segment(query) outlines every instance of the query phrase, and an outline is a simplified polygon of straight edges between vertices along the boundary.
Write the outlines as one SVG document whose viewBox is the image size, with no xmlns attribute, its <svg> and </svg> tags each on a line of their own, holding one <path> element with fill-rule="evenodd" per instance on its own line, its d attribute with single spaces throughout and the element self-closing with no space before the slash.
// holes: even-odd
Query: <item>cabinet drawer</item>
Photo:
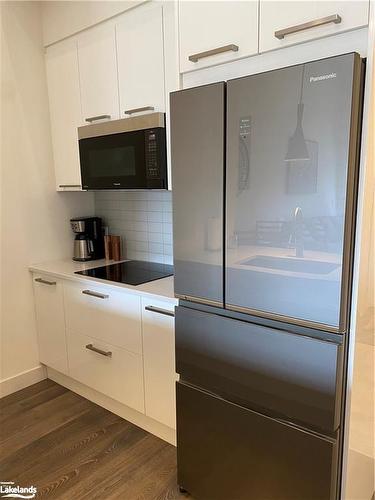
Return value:
<svg viewBox="0 0 375 500">
<path fill-rule="evenodd" d="M 325 439 L 282 423 L 187 386 L 177 383 L 177 444 L 178 484 L 187 490 L 194 498 L 222 500 L 234 499 L 239 500 L 334 500 L 335 496 L 335 485 L 337 465 L 337 445 L 335 440 Z"/>
<path fill-rule="evenodd" d="M 288 1 L 276 1 L 260 0 L 260 24 L 259 51 L 262 52 L 295 44 L 362 27 L 368 24 L 369 0 L 335 1 L 306 1 L 302 2 Z"/>
<path fill-rule="evenodd" d="M 145 413 L 150 417 L 172 428 L 176 428 L 175 415 L 175 382 L 176 378 L 175 367 L 175 347 L 174 324 L 174 317 L 167 314 L 174 314 L 174 303 L 142 298 L 142 321 L 143 343 L 144 369 L 145 391 Z"/>
<path fill-rule="evenodd" d="M 63 373 L 68 373 L 67 349 L 66 344 L 63 293 L 63 285 L 61 281 L 47 275 L 33 274 L 34 295 L 36 316 L 39 350 L 39 361 Z"/>
<path fill-rule="evenodd" d="M 144 401 L 143 380 L 142 359 L 141 355 L 135 354 L 87 335 L 82 335 L 68 331 L 67 336 L 69 364 L 71 377 L 104 394 L 140 412 L 144 413 Z"/>
<path fill-rule="evenodd" d="M 332 435 L 336 432 L 340 419 L 342 349 L 339 344 L 314 339 L 274 329 L 181 307 L 176 307 L 176 368 L 182 379 L 242 405 L 312 429 Z"/>
<path fill-rule="evenodd" d="M 115 291 L 108 287 L 92 286 L 89 282 L 85 285 L 70 283 L 64 284 L 66 320 L 67 330 L 73 333 L 88 335 L 92 337 L 126 349 L 135 353 L 142 353 L 141 328 L 140 297 L 135 295 L 120 291 Z"/>
</svg>

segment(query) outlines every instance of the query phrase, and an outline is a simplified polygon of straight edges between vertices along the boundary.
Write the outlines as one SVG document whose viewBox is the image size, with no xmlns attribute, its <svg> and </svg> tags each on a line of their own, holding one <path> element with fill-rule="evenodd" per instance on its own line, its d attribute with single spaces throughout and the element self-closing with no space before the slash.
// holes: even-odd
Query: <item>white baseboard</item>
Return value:
<svg viewBox="0 0 375 500">
<path fill-rule="evenodd" d="M 0 380 L 0 398 L 1 398 L 25 388 L 47 378 L 46 369 L 44 365 L 40 365 L 36 367 L 26 371 L 20 373 L 14 376 L 4 379 Z"/>
<path fill-rule="evenodd" d="M 111 398 L 51 368 L 47 367 L 47 374 L 48 378 L 106 409 L 143 429 L 175 446 L 176 444 L 176 430 L 169 427 Z"/>
</svg>

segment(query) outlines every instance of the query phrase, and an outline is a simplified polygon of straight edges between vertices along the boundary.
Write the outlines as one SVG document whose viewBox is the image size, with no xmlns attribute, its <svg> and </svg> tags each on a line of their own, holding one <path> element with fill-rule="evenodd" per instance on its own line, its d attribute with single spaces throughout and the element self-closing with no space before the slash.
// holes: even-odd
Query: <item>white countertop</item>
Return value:
<svg viewBox="0 0 375 500">
<path fill-rule="evenodd" d="M 143 295 L 148 294 L 155 296 L 159 296 L 174 302 L 178 302 L 174 295 L 174 285 L 173 276 L 167 277 L 136 286 L 75 274 L 75 272 L 87 269 L 99 267 L 110 264 L 116 263 L 116 261 L 107 261 L 103 259 L 93 261 L 81 262 L 76 262 L 70 259 L 62 260 L 30 265 L 28 269 L 32 272 L 47 274 L 54 277 L 59 278 L 83 282 L 88 281 L 95 282 L 102 285 L 125 289 L 129 290 L 137 294 Z"/>
</svg>

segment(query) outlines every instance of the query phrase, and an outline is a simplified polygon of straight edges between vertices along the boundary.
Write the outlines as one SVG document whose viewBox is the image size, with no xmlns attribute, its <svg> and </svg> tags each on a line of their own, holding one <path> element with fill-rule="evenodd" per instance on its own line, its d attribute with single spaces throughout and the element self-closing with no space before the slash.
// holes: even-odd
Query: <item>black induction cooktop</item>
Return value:
<svg viewBox="0 0 375 500">
<path fill-rule="evenodd" d="M 165 264 L 132 260 L 130 261 L 123 262 L 75 272 L 75 274 L 85 275 L 85 276 L 133 285 L 138 285 L 173 275 L 173 266 Z"/>
</svg>

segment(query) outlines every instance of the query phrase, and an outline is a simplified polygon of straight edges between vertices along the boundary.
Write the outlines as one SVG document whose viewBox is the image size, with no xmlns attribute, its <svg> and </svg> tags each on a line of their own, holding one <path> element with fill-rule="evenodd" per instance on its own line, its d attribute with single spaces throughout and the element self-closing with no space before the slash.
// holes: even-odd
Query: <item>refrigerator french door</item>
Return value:
<svg viewBox="0 0 375 500">
<path fill-rule="evenodd" d="M 346 331 L 353 233 L 353 218 L 356 189 L 356 160 L 359 102 L 360 58 L 352 54 L 331 58 L 229 81 L 227 87 L 226 275 L 225 290 L 227 308 L 325 330 L 342 332 Z"/>
<path fill-rule="evenodd" d="M 339 494 L 338 484 L 342 427 L 342 397 L 345 374 L 346 331 L 348 326 L 354 237 L 361 103 L 362 65 L 359 55 L 352 53 L 228 81 L 171 93 L 171 137 L 172 155 L 175 291 L 180 303 L 176 310 L 176 371 L 181 375 L 177 387 L 178 483 L 199 500 L 255 499 L 336 499 Z"/>
</svg>

